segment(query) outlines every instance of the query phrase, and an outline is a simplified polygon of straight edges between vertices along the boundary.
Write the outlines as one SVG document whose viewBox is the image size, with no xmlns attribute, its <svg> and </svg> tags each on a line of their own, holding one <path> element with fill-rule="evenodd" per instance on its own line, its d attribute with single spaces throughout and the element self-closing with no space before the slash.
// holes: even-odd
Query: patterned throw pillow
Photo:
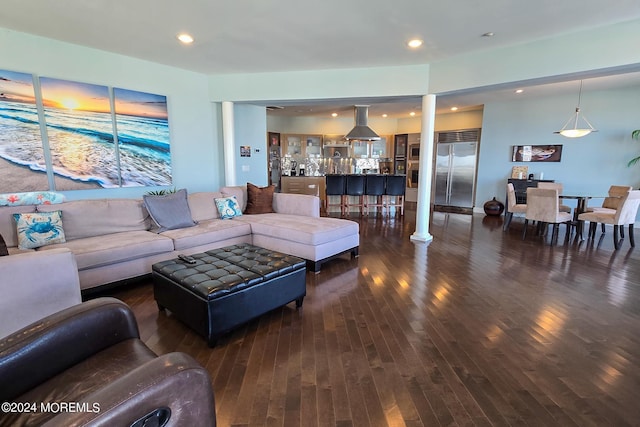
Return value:
<svg viewBox="0 0 640 427">
<path fill-rule="evenodd" d="M 255 214 L 274 213 L 273 206 L 273 195 L 275 190 L 275 186 L 259 187 L 251 183 L 247 183 L 247 206 L 245 210 L 245 214 Z"/>
<path fill-rule="evenodd" d="M 231 197 L 219 198 L 215 198 L 215 203 L 221 219 L 229 219 L 237 216 L 241 216 L 242 212 L 237 200 L 235 196 L 229 196 Z"/>
<path fill-rule="evenodd" d="M 65 196 L 60 193 L 45 191 L 41 191 L 39 192 L 30 192 L 16 193 L 0 194 L 0 206 L 12 206 L 35 205 L 48 205 L 61 203 L 65 200 Z"/>
<path fill-rule="evenodd" d="M 12 214 L 17 224 L 18 246 L 21 249 L 32 249 L 47 245 L 65 242 L 65 236 L 62 224 L 62 213 L 59 211 L 32 213 L 20 213 Z"/>
</svg>

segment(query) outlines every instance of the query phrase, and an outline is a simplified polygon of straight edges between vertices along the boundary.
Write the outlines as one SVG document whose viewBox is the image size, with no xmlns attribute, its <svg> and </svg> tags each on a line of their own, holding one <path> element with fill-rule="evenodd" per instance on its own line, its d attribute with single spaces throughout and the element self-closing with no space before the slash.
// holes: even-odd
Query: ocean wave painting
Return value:
<svg viewBox="0 0 640 427">
<path fill-rule="evenodd" d="M 39 191 L 45 191 L 49 189 L 48 179 L 46 173 L 46 165 L 43 148 L 33 83 L 33 78 L 31 74 L 0 70 L 0 193 Z"/>
<path fill-rule="evenodd" d="M 120 183 L 109 96 L 109 89 L 105 86 L 41 77 L 40 83 L 45 116 L 46 127 L 56 190 L 62 191 L 74 189 L 73 182 L 95 183 L 104 188 L 119 187 Z"/>
<path fill-rule="evenodd" d="M 123 186 L 165 186 L 172 184 L 170 149 L 170 141 L 167 104 L 165 96 L 117 88 L 113 88 L 116 117 L 116 130 L 119 147 L 122 183 Z"/>
<path fill-rule="evenodd" d="M 41 98 L 44 121 L 40 121 L 32 75 L 0 70 L 0 188 L 0 192 L 16 192 L 52 190 L 61 191 L 94 188 L 108 188 L 142 186 L 164 186 L 172 184 L 168 115 L 166 96 L 115 88 L 111 94 L 107 86 L 40 77 Z M 111 111 L 111 96 L 114 96 L 115 113 Z M 54 179 L 50 189 L 47 171 Z"/>
</svg>

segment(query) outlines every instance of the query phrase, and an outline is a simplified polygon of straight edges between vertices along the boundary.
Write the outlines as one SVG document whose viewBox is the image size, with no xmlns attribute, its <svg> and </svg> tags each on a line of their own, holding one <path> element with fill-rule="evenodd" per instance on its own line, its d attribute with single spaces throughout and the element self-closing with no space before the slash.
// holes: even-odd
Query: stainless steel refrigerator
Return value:
<svg viewBox="0 0 640 427">
<path fill-rule="evenodd" d="M 453 211 L 458 210 L 465 213 L 471 213 L 474 204 L 478 146 L 479 142 L 479 129 L 471 130 L 443 132 L 437 134 L 435 178 L 435 195 L 434 202 L 436 210 Z"/>
</svg>

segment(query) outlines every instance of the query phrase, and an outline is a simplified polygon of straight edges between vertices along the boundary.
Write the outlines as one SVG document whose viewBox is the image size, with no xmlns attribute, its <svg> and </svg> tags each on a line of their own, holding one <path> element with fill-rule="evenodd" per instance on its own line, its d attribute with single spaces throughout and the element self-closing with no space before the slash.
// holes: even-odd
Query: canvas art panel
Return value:
<svg viewBox="0 0 640 427">
<path fill-rule="evenodd" d="M 172 184 L 170 139 L 169 132 L 167 101 L 165 96 L 118 88 L 114 88 L 114 95 L 116 118 L 116 128 L 122 184 L 123 187 L 138 186 L 166 186 Z"/>
<path fill-rule="evenodd" d="M 40 82 L 48 143 L 54 175 L 55 189 L 59 191 L 93 188 L 108 188 L 119 187 L 119 175 L 114 138 L 108 87 L 98 85 L 41 77 Z"/>
<path fill-rule="evenodd" d="M 43 147 L 32 75 L 0 69 L 0 193 L 42 191 L 49 190 L 47 170 Z"/>
</svg>

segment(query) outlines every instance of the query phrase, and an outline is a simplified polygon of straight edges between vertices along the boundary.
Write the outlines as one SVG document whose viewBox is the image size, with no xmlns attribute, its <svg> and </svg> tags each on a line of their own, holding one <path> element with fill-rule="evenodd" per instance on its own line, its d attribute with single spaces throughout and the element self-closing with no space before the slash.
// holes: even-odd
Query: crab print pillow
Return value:
<svg viewBox="0 0 640 427">
<path fill-rule="evenodd" d="M 62 215 L 61 211 L 51 211 L 53 212 L 30 213 L 17 213 L 13 215 L 17 225 L 18 245 L 19 249 L 32 249 L 51 244 L 65 242 L 65 236 L 62 224 Z"/>
</svg>

